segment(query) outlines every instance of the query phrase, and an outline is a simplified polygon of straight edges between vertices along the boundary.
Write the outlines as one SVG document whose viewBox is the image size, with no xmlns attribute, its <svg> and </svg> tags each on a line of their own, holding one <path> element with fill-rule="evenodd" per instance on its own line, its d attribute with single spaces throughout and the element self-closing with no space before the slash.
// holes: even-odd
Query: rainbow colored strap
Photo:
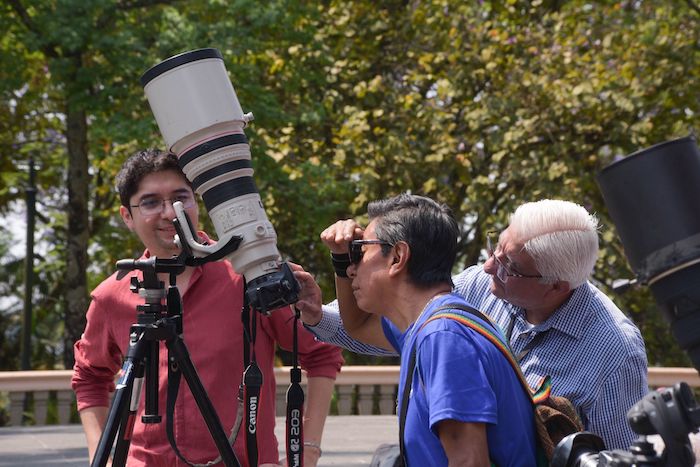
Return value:
<svg viewBox="0 0 700 467">
<path fill-rule="evenodd" d="M 520 367 L 501 333 L 497 331 L 496 325 L 484 315 L 481 315 L 488 320 L 485 324 L 482 319 L 476 319 L 454 311 L 438 312 L 425 321 L 421 327 L 434 320 L 444 318 L 455 320 L 465 325 L 479 333 L 496 346 L 510 363 L 522 385 L 524 389 L 534 404 L 538 404 L 548 399 L 551 394 L 551 377 L 547 376 L 543 377 L 536 388 L 531 388 L 523 375 Z M 474 312 L 458 304 L 451 304 L 450 307 L 472 313 Z"/>
</svg>

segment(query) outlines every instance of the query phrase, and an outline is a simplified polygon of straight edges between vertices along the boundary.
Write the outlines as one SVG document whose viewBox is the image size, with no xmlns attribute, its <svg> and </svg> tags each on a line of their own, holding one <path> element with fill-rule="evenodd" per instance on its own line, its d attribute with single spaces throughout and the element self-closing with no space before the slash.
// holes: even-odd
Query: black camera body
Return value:
<svg viewBox="0 0 700 467">
<path fill-rule="evenodd" d="M 630 446 L 629 451 L 619 450 L 606 451 L 602 439 L 596 435 L 586 432 L 572 434 L 563 439 L 554 451 L 551 463 L 551 467 L 637 467 L 644 466 L 691 467 L 695 465 L 695 458 L 689 437 L 689 433 L 698 431 L 700 424 L 700 411 L 690 388 L 685 382 L 677 383 L 671 388 L 664 388 L 649 393 L 629 410 L 627 415 L 628 421 L 635 433 L 642 436 Z M 662 453 L 657 453 L 653 444 L 648 441 L 645 436 L 659 434 L 665 445 Z"/>
<path fill-rule="evenodd" d="M 298 294 L 300 290 L 300 286 L 294 277 L 291 269 L 287 263 L 282 263 L 279 272 L 271 273 L 248 282 L 246 288 L 246 296 L 250 306 L 254 309 L 266 315 L 276 309 L 296 302 L 298 298 Z"/>
</svg>

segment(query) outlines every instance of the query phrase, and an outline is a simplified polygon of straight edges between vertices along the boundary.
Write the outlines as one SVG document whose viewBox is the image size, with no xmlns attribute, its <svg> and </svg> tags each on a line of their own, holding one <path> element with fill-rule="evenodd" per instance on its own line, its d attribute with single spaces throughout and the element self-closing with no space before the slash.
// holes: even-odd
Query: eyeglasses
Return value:
<svg viewBox="0 0 700 467">
<path fill-rule="evenodd" d="M 189 209 L 195 206 L 196 202 L 193 196 L 188 193 L 184 193 L 175 196 L 169 199 L 164 199 L 156 197 L 148 197 L 143 199 L 136 205 L 131 205 L 129 206 L 139 208 L 142 215 L 147 217 L 161 214 L 165 208 L 165 202 L 168 201 L 172 204 L 178 201 L 182 203 L 184 209 Z"/>
<path fill-rule="evenodd" d="M 497 236 L 499 232 L 491 231 L 487 233 L 487 240 L 486 251 L 489 258 L 493 258 L 497 265 L 496 277 L 504 283 L 508 277 L 527 278 L 535 278 L 542 279 L 543 275 L 527 275 L 514 272 L 501 261 L 495 253 L 498 242 L 494 242 L 493 238 Z"/>
<path fill-rule="evenodd" d="M 392 247 L 394 246 L 390 243 L 382 240 L 377 239 L 375 240 L 356 240 L 352 241 L 349 245 L 349 255 L 351 263 L 356 265 L 360 263 L 363 256 L 362 246 L 370 244 L 386 245 Z"/>
</svg>

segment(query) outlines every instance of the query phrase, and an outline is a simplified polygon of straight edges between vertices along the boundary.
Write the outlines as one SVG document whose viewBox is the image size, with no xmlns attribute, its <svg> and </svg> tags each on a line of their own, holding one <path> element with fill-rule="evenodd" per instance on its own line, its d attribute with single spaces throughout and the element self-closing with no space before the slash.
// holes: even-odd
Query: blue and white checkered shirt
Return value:
<svg viewBox="0 0 700 467">
<path fill-rule="evenodd" d="M 636 437 L 626 421 L 627 410 L 647 393 L 647 361 L 644 343 L 638 329 L 614 304 L 607 296 L 590 283 L 578 287 L 568 301 L 543 323 L 532 325 L 525 320 L 524 310 L 495 297 L 490 292 L 491 277 L 479 266 L 472 266 L 453 278 L 456 292 L 465 297 L 469 303 L 486 313 L 506 331 L 513 324 L 510 343 L 515 355 L 521 354 L 538 334 L 546 333 L 537 339 L 535 346 L 524 354 L 520 363 L 528 383 L 534 387 L 546 375 L 551 376 L 553 394 L 568 398 L 578 410 L 586 429 L 602 437 L 608 449 L 627 449 Z M 321 340 L 339 345 L 354 352 L 375 355 L 391 355 L 393 353 L 352 340 L 343 329 L 336 302 L 323 306 L 324 316 L 317 326 L 309 327 Z"/>
<path fill-rule="evenodd" d="M 399 355 L 394 351 L 387 350 L 360 342 L 349 336 L 343 326 L 339 311 L 338 303 L 336 299 L 332 302 L 322 306 L 323 314 L 321 320 L 316 325 L 312 326 L 305 325 L 319 340 L 339 346 L 359 354 L 379 356 L 394 356 Z"/>
</svg>

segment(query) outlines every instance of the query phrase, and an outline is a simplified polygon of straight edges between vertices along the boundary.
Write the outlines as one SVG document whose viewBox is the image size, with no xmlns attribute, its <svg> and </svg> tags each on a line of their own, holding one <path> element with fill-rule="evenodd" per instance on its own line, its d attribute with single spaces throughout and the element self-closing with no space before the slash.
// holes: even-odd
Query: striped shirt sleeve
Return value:
<svg viewBox="0 0 700 467">
<path fill-rule="evenodd" d="M 377 347 L 363 343 L 349 336 L 343 326 L 336 300 L 322 307 L 323 314 L 321 320 L 315 326 L 305 325 L 306 328 L 315 335 L 318 340 L 338 346 L 359 354 L 379 356 L 396 356 L 396 353 Z"/>
</svg>

